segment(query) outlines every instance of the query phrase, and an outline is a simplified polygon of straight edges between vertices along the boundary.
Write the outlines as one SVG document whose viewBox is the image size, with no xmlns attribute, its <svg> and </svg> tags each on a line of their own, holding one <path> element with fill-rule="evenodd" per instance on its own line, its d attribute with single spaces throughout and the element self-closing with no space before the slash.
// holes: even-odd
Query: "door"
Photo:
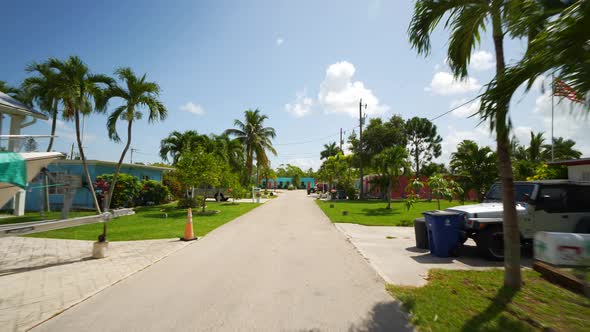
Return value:
<svg viewBox="0 0 590 332">
<path fill-rule="evenodd" d="M 568 213 L 567 204 L 568 185 L 550 186 L 542 185 L 538 194 L 535 206 L 535 210 L 533 216 L 535 228 L 535 231 L 560 232 L 572 232 L 577 222 L 577 218 L 574 218 Z"/>
</svg>

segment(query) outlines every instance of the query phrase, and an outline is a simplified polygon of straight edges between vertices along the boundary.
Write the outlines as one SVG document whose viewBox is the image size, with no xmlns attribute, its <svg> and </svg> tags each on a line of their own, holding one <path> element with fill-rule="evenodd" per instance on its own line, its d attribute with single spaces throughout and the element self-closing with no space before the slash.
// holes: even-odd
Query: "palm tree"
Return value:
<svg viewBox="0 0 590 332">
<path fill-rule="evenodd" d="M 430 38 L 431 34 L 444 17 L 445 27 L 451 30 L 447 53 L 448 64 L 456 78 L 464 79 L 467 75 L 472 52 L 479 43 L 481 34 L 485 30 L 487 23 L 491 24 L 496 63 L 496 78 L 502 78 L 506 68 L 504 54 L 504 37 L 507 32 L 516 37 L 525 37 L 533 34 L 538 27 L 540 17 L 535 15 L 540 4 L 533 0 L 518 1 L 490 0 L 486 1 L 480 0 L 424 0 L 416 2 L 414 14 L 409 27 L 409 37 L 412 45 L 420 54 L 429 55 L 431 48 Z M 499 170 L 503 191 L 503 218 L 505 258 L 505 266 L 504 285 L 518 290 L 522 284 L 520 265 L 520 234 L 518 228 L 513 186 L 513 178 L 510 154 L 510 126 L 508 117 L 509 99 L 494 100 L 493 116 L 487 116 L 482 113 L 482 118 L 490 120 L 491 128 L 496 133 L 497 151 Z"/>
<path fill-rule="evenodd" d="M 202 142 L 203 138 L 198 132 L 193 130 L 189 130 L 184 132 L 174 131 L 166 138 L 161 141 L 160 150 L 160 156 L 164 161 L 168 161 L 170 156 L 173 165 L 177 164 L 180 158 L 182 153 L 186 150 L 192 151 L 195 148 Z"/>
<path fill-rule="evenodd" d="M 243 146 L 238 139 L 232 139 L 226 134 L 221 135 L 212 135 L 211 138 L 212 142 L 217 146 L 215 148 L 222 158 L 224 160 L 227 162 L 233 172 L 238 172 L 243 169 L 244 159 L 244 151 Z"/>
<path fill-rule="evenodd" d="M 570 139 L 565 139 L 561 137 L 558 137 L 553 140 L 553 155 L 556 160 L 563 160 L 578 159 L 583 155 L 580 151 L 573 149 L 576 142 Z M 543 145 L 543 155 L 545 160 L 551 160 L 551 144 Z"/>
<path fill-rule="evenodd" d="M 327 159 L 328 157 L 335 156 L 339 153 L 342 153 L 341 149 L 336 145 L 336 142 L 333 142 L 329 144 L 324 144 L 324 149 L 320 154 L 320 160 Z"/>
<path fill-rule="evenodd" d="M 96 107 L 101 110 L 105 109 L 109 100 L 114 98 L 118 98 L 122 100 L 123 104 L 115 109 L 108 117 L 107 126 L 109 138 L 116 142 L 120 142 L 121 140 L 117 132 L 116 126 L 119 119 L 123 120 L 127 122 L 127 141 L 116 166 L 112 181 L 109 188 L 104 207 L 106 211 L 110 208 L 110 204 L 122 163 L 131 144 L 132 138 L 132 129 L 133 123 L 143 117 L 142 110 L 148 110 L 148 122 L 152 123 L 159 120 L 164 120 L 167 115 L 167 109 L 159 99 L 160 88 L 157 83 L 146 81 L 146 74 L 139 77 L 128 67 L 116 69 L 115 74 L 119 80 L 123 83 L 123 86 L 113 82 L 101 93 Z M 106 232 L 102 235 L 106 236 Z"/>
<path fill-rule="evenodd" d="M 386 195 L 387 199 L 387 205 L 386 209 L 391 209 L 391 194 L 393 187 L 394 178 L 396 178 L 403 174 L 404 170 L 407 166 L 408 151 L 404 147 L 398 146 L 385 148 L 384 150 L 373 157 L 373 165 L 381 174 L 387 184 L 387 191 Z"/>
<path fill-rule="evenodd" d="M 540 132 L 536 134 L 532 131 L 530 133 L 530 143 L 527 149 L 528 159 L 533 162 L 540 162 L 542 158 L 542 151 L 543 143 L 545 142 L 545 138 L 543 137 L 544 133 Z"/>
<path fill-rule="evenodd" d="M 64 117 L 75 122 L 76 139 L 80 156 L 88 187 L 97 213 L 101 213 L 101 209 L 99 205 L 87 165 L 80 130 L 81 126 L 80 121 L 80 116 L 90 114 L 95 111 L 93 104 L 95 97 L 100 95 L 100 84 L 108 85 L 113 81 L 109 76 L 92 74 L 85 63 L 78 56 L 70 56 L 67 60 L 63 61 L 55 58 L 51 58 L 47 61 L 47 65 L 52 69 L 57 71 L 57 77 L 55 81 L 55 90 L 60 91 L 59 95 L 64 105 Z"/>
<path fill-rule="evenodd" d="M 457 146 L 457 151 L 451 154 L 450 166 L 453 172 L 466 180 L 466 189 L 473 189 L 477 191 L 479 201 L 481 202 L 485 193 L 498 177 L 497 158 L 495 154 L 489 147 L 485 146 L 480 148 L 474 141 L 468 140 L 464 140 Z"/>
<path fill-rule="evenodd" d="M 57 87 L 56 79 L 58 78 L 58 74 L 54 69 L 50 67 L 48 62 L 42 63 L 37 63 L 35 62 L 28 66 L 26 70 L 30 73 L 37 72 L 37 76 L 28 77 L 23 83 L 23 88 L 29 90 L 33 99 L 41 109 L 48 113 L 51 117 L 51 132 L 47 152 L 51 151 L 53 146 L 58 114 L 58 106 L 60 102 L 60 91 Z"/>
<path fill-rule="evenodd" d="M 11 85 L 4 81 L 0 80 L 0 91 L 12 97 L 19 93 L 19 89 L 15 87 L 11 86 Z"/>
<path fill-rule="evenodd" d="M 271 140 L 276 137 L 275 129 L 271 127 L 264 127 L 264 121 L 268 119 L 268 116 L 261 114 L 259 109 L 253 110 L 249 109 L 244 112 L 245 118 L 245 123 L 238 119 L 234 120 L 234 126 L 238 128 L 231 128 L 226 130 L 225 134 L 235 137 L 244 147 L 246 161 L 245 163 L 248 179 L 252 177 L 253 160 L 256 159 L 257 170 L 269 166 L 269 161 L 266 152 L 269 151 L 274 155 L 278 155 L 272 144 Z M 258 184 L 259 180 L 257 177 L 256 181 Z"/>
</svg>

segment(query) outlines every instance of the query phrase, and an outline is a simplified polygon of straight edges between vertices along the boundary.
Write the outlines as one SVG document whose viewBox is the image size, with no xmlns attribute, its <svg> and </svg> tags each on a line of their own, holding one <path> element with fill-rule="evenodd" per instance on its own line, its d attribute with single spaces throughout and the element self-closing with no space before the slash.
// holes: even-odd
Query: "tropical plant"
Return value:
<svg viewBox="0 0 590 332">
<path fill-rule="evenodd" d="M 101 214 L 101 209 L 99 205 L 87 165 L 86 158 L 82 142 L 80 117 L 91 114 L 95 111 L 93 104 L 95 97 L 101 95 L 101 85 L 106 85 L 111 84 L 113 80 L 109 76 L 92 74 L 86 64 L 78 56 L 71 56 L 64 61 L 54 58 L 50 58 L 47 62 L 47 66 L 56 71 L 57 75 L 54 82 L 56 90 L 60 91 L 59 95 L 64 107 L 63 115 L 65 119 L 74 121 L 75 125 L 76 139 L 80 159 L 81 159 L 87 185 L 93 201 L 94 206 L 97 212 Z M 107 240 L 99 237 L 99 241 Z"/>
<path fill-rule="evenodd" d="M 441 209 L 440 204 L 440 199 L 446 199 L 452 202 L 454 196 L 463 194 L 463 190 L 458 183 L 451 179 L 447 179 L 441 175 L 434 175 L 429 178 L 428 183 L 429 188 L 431 193 L 431 196 L 437 200 L 438 211 Z"/>
<path fill-rule="evenodd" d="M 498 176 L 497 159 L 496 155 L 489 147 L 485 146 L 480 148 L 474 141 L 468 140 L 464 140 L 457 146 L 457 151 L 451 154 L 451 158 L 450 165 L 453 173 L 461 177 L 460 181 L 465 183 L 464 189 L 474 189 L 477 193 L 479 202 L 483 201 L 483 197 L 490 187 L 496 180 Z"/>
<path fill-rule="evenodd" d="M 246 159 L 245 166 L 247 171 L 248 179 L 252 177 L 253 162 L 256 158 L 256 165 L 258 169 L 262 168 L 269 165 L 269 160 L 267 154 L 267 150 L 274 155 L 278 154 L 272 145 L 272 141 L 276 136 L 275 128 L 269 127 L 265 127 L 264 123 L 269 117 L 261 113 L 259 109 L 253 110 L 248 109 L 244 112 L 245 120 L 244 122 L 238 119 L 234 120 L 234 128 L 227 129 L 225 132 L 227 135 L 234 136 L 244 147 Z M 259 183 L 258 175 L 255 183 Z"/>
<path fill-rule="evenodd" d="M 201 146 L 192 151 L 187 150 L 183 152 L 176 166 L 178 179 L 183 185 L 186 190 L 194 188 L 201 188 L 204 190 L 202 206 L 202 212 L 205 212 L 206 206 L 205 201 L 208 189 L 217 187 L 221 181 L 223 171 L 221 167 L 221 163 L 218 156 L 213 153 L 207 153 Z"/>
<path fill-rule="evenodd" d="M 112 206 L 117 208 L 134 206 L 136 202 L 140 197 L 140 193 L 142 189 L 142 186 L 138 178 L 130 174 L 120 173 L 119 175 L 119 179 L 115 184 L 114 179 L 114 174 L 103 174 L 96 177 L 96 184 L 104 183 L 104 186 L 101 185 L 102 189 L 110 190 L 111 187 L 115 187 L 114 194 L 112 198 Z M 105 194 L 103 191 L 104 199 L 107 199 Z"/>
<path fill-rule="evenodd" d="M 478 46 L 482 32 L 486 30 L 486 25 L 490 24 L 496 60 L 496 79 L 502 80 L 505 75 L 504 38 L 507 34 L 517 38 L 534 36 L 545 21 L 542 11 L 537 10 L 541 6 L 540 2 L 533 0 L 514 1 L 496 0 L 483 1 L 479 0 L 422 0 L 415 3 L 414 14 L 409 27 L 409 37 L 412 45 L 420 54 L 429 55 L 431 49 L 430 36 L 444 17 L 444 27 L 450 29 L 451 33 L 447 49 L 447 62 L 454 76 L 461 79 L 467 76 L 472 51 Z M 508 115 L 509 101 L 515 88 L 507 98 L 491 98 L 487 104 L 482 100 L 480 115 L 484 120 L 489 120 L 491 130 L 495 130 L 500 175 L 503 191 L 503 227 L 505 263 L 504 285 L 516 289 L 522 286 L 520 263 L 520 234 L 518 229 L 510 151 L 510 121 Z"/>
<path fill-rule="evenodd" d="M 320 152 L 320 160 L 326 159 L 329 157 L 337 155 L 338 153 L 342 153 L 341 149 L 337 146 L 336 142 L 332 142 L 328 144 L 324 144 L 324 150 Z"/>
<path fill-rule="evenodd" d="M 582 153 L 574 148 L 576 142 L 570 139 L 565 139 L 561 137 L 558 137 L 553 139 L 553 158 L 556 160 L 562 160 L 579 159 L 582 155 Z M 543 160 L 551 160 L 552 158 L 551 152 L 552 148 L 551 144 L 543 145 L 543 153 L 542 151 Z"/>
<path fill-rule="evenodd" d="M 530 141 L 528 149 L 526 150 L 528 155 L 528 159 L 533 162 L 542 162 L 543 143 L 545 142 L 545 138 L 543 137 L 544 133 L 540 132 L 536 134 L 532 131 L 530 133 Z"/>
<path fill-rule="evenodd" d="M 139 195 L 143 204 L 151 204 L 158 205 L 167 202 L 170 195 L 170 191 L 168 187 L 158 181 L 152 180 L 146 180 L 141 182 L 141 190 Z"/>
<path fill-rule="evenodd" d="M 349 136 L 348 141 L 350 145 L 350 149 L 353 155 L 353 162 L 356 166 L 361 159 L 364 165 L 370 165 L 373 157 L 388 147 L 399 146 L 407 146 L 407 137 L 405 129 L 405 121 L 400 115 L 394 115 L 389 120 L 384 122 L 381 118 L 371 118 L 367 126 L 363 131 L 362 142 L 362 147 L 355 131 Z"/>
<path fill-rule="evenodd" d="M 416 177 L 421 176 L 420 167 L 424 162 L 430 162 L 434 158 L 441 156 L 441 146 L 442 138 L 437 133 L 437 127 L 432 122 L 425 118 L 415 117 L 407 120 L 405 125 L 405 129 L 408 139 L 408 147 L 409 153 L 412 159 Z"/>
<path fill-rule="evenodd" d="M 177 164 L 183 151 L 190 151 L 203 144 L 203 140 L 207 137 L 205 135 L 201 135 L 196 131 L 191 130 L 183 132 L 174 131 L 167 137 L 162 140 L 159 153 L 161 158 L 165 161 L 171 161 L 173 165 Z"/>
<path fill-rule="evenodd" d="M 0 80 L 0 91 L 12 97 L 13 97 L 19 93 L 19 89 L 11 85 L 4 81 Z"/>
<path fill-rule="evenodd" d="M 428 177 L 435 174 L 448 174 L 449 172 L 444 163 L 440 163 L 430 162 L 429 163 L 422 165 L 420 170 L 421 176 L 426 177 Z"/>
<path fill-rule="evenodd" d="M 534 170 L 534 174 L 526 179 L 529 181 L 541 180 L 558 179 L 567 179 L 568 175 L 567 166 L 559 165 L 548 165 L 543 163 L 538 165 Z"/>
<path fill-rule="evenodd" d="M 415 202 L 417 202 L 420 198 L 420 193 L 424 187 L 424 183 L 418 178 L 414 178 L 410 180 L 405 189 L 406 195 L 405 204 L 408 211 L 413 207 Z"/>
<path fill-rule="evenodd" d="M 101 110 L 106 109 L 108 102 L 114 98 L 122 100 L 123 104 L 112 111 L 108 118 L 107 127 L 109 138 L 115 142 L 120 142 L 121 140 L 116 128 L 118 120 L 126 121 L 127 125 L 127 140 L 115 169 L 114 175 L 112 180 L 113 184 L 109 187 L 109 191 L 106 197 L 104 209 L 108 210 L 110 207 L 110 202 L 118 180 L 120 169 L 126 154 L 130 147 L 132 139 L 132 127 L 134 122 L 143 118 L 142 110 L 148 109 L 148 122 L 152 123 L 159 120 L 164 120 L 167 115 L 167 111 L 162 102 L 158 99 L 160 91 L 159 86 L 154 82 L 150 82 L 146 80 L 146 74 L 139 77 L 128 67 L 116 69 L 115 74 L 122 84 L 111 82 L 108 88 L 102 91 L 97 98 L 97 108 Z"/>
<path fill-rule="evenodd" d="M 291 179 L 292 180 L 292 184 L 296 187 L 294 188 L 297 189 L 300 187 L 301 179 L 299 175 L 300 174 L 294 174 Z"/>
<path fill-rule="evenodd" d="M 379 171 L 381 178 L 385 179 L 387 204 L 386 209 L 391 209 L 391 195 L 393 188 L 395 179 L 399 178 L 403 171 L 407 166 L 408 151 L 404 147 L 398 146 L 386 148 L 381 152 L 373 157 L 373 167 Z"/>
<path fill-rule="evenodd" d="M 37 151 L 38 147 L 38 143 L 37 142 L 33 137 L 30 137 L 25 140 L 24 148 L 26 152 L 32 152 Z"/>
</svg>

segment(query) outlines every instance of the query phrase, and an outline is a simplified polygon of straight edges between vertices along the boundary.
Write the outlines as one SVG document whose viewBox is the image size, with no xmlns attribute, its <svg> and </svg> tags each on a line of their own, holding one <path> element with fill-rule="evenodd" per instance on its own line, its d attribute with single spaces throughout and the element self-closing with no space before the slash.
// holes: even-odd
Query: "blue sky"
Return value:
<svg viewBox="0 0 590 332">
<path fill-rule="evenodd" d="M 426 60 L 410 48 L 406 33 L 413 6 L 412 1 L 180 1 L 145 1 L 87 2 L 71 1 L 21 1 L 5 4 L 0 29 L 3 33 L 3 50 L 0 54 L 0 79 L 16 85 L 26 77 L 24 66 L 33 61 L 42 61 L 49 57 L 80 56 L 95 73 L 111 74 L 117 67 L 127 66 L 159 83 L 162 89 L 161 98 L 169 110 L 169 119 L 152 125 L 143 120 L 135 128 L 132 146 L 138 150 L 133 161 L 158 162 L 159 141 L 172 131 L 194 129 L 202 133 L 218 133 L 229 127 L 248 108 L 259 108 L 270 117 L 268 125 L 276 128 L 278 136 L 275 143 L 280 156 L 272 159 L 273 166 L 288 163 L 317 168 L 323 144 L 337 140 L 340 127 L 348 132 L 359 123 L 354 114 L 360 97 L 367 101 L 369 117 L 399 114 L 406 118 L 416 116 L 431 118 L 474 96 L 493 75 L 491 36 L 485 35 L 480 49 L 475 54 L 468 82 L 452 81 L 445 63 L 446 31 L 437 31 L 433 37 L 433 53 Z M 516 136 L 527 143 L 529 130 L 550 132 L 550 97 L 537 88 L 527 95 L 520 93 L 514 99 L 511 112 Z M 443 155 L 439 161 L 446 162 L 460 140 L 473 139 L 483 144 L 494 144 L 485 125 L 477 126 L 479 120 L 467 117 L 471 110 L 466 107 L 435 121 L 443 140 Z M 89 159 L 117 160 L 124 145 L 110 142 L 106 137 L 106 115 L 93 115 L 86 120 L 85 139 Z M 565 101 L 557 106 L 556 135 L 575 139 L 585 156 L 590 154 L 590 144 L 583 133 L 590 129 L 588 119 L 572 115 L 580 113 Z M 66 152 L 73 141 L 73 124 L 60 121 L 56 150 Z M 512 63 L 523 54 L 524 42 L 508 40 L 507 59 Z M 31 134 L 48 134 L 49 123 L 41 122 L 25 130 Z"/>
</svg>

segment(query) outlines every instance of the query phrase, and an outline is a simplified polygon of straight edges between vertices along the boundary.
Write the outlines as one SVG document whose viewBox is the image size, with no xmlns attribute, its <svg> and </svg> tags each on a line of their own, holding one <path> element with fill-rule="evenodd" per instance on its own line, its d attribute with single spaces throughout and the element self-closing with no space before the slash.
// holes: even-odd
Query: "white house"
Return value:
<svg viewBox="0 0 590 332">
<path fill-rule="evenodd" d="M 590 182 L 590 158 L 580 158 L 582 159 L 568 160 L 550 162 L 547 164 L 554 165 L 564 165 L 568 167 L 568 179 L 572 181 Z"/>
</svg>

